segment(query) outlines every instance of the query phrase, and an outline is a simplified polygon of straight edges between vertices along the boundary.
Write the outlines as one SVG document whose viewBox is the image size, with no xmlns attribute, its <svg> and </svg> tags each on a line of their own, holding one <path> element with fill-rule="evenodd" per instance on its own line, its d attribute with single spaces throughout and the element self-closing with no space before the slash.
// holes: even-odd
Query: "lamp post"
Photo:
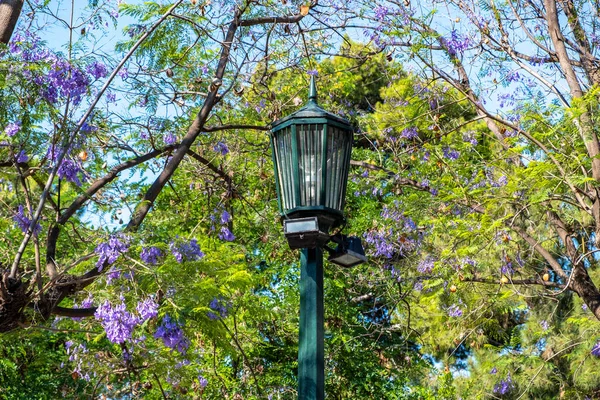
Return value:
<svg viewBox="0 0 600 400">
<path fill-rule="evenodd" d="M 330 236 L 331 230 L 338 227 L 345 221 L 343 213 L 352 146 L 353 130 L 348 121 L 321 108 L 317 103 L 315 77 L 311 76 L 308 104 L 294 113 L 273 123 L 271 129 L 271 143 L 279 207 L 283 222 L 284 232 L 291 249 L 301 249 L 299 353 L 298 360 L 299 400 L 324 400 L 323 277 L 323 248 L 331 253 L 330 261 L 343 266 L 353 266 L 366 261 L 359 239 L 340 235 Z M 330 240 L 339 244 L 335 250 L 326 246 Z"/>
</svg>

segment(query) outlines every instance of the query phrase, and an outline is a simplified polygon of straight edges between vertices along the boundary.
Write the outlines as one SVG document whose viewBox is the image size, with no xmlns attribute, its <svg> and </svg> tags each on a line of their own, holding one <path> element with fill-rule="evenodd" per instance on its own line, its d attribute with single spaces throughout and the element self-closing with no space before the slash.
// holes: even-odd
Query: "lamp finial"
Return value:
<svg viewBox="0 0 600 400">
<path fill-rule="evenodd" d="M 316 104 L 317 104 L 317 96 L 316 83 L 316 79 L 314 75 L 311 75 L 310 87 L 309 92 L 309 102 Z"/>
</svg>

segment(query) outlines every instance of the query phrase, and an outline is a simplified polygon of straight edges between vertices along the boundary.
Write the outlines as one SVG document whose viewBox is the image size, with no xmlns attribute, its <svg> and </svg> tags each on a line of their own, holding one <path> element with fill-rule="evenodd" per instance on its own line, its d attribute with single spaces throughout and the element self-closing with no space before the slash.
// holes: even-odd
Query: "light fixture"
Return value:
<svg viewBox="0 0 600 400">
<path fill-rule="evenodd" d="M 311 217 L 318 217 L 318 229 L 325 233 L 342 224 L 344 217 L 343 213 L 352 146 L 353 130 L 348 121 L 321 108 L 317 103 L 316 84 L 312 76 L 308 104 L 296 112 L 271 124 L 271 143 L 280 213 L 284 220 Z"/>
<path fill-rule="evenodd" d="M 285 219 L 283 222 L 284 233 L 289 245 L 291 249 L 323 247 L 330 239 L 329 236 L 326 232 L 322 232 L 319 228 L 318 219 L 317 217 L 306 217 L 308 218 Z"/>
<path fill-rule="evenodd" d="M 336 249 L 331 251 L 328 260 L 333 263 L 348 268 L 353 267 L 367 261 L 363 247 L 360 238 L 356 237 L 349 237 L 342 235 L 337 239 L 338 245 Z"/>
</svg>

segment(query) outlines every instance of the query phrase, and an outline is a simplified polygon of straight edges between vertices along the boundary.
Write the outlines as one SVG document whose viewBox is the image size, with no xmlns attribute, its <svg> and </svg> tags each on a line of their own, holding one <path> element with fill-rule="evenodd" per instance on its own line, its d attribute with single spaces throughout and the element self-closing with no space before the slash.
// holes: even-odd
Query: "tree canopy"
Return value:
<svg viewBox="0 0 600 400">
<path fill-rule="evenodd" d="M 309 76 L 316 75 L 321 106 L 349 120 L 355 128 L 344 232 L 362 238 L 370 261 L 351 270 L 325 264 L 326 394 L 330 399 L 597 398 L 600 389 L 594 373 L 600 356 L 600 295 L 598 271 L 600 232 L 600 146 L 598 138 L 598 4 L 578 1 L 472 2 L 448 0 L 427 2 L 251 1 L 99 2 L 15 1 L 0 3 L 0 229 L 0 397 L 9 399 L 52 398 L 125 398 L 296 399 L 299 290 L 299 254 L 289 249 L 281 231 L 268 134 L 270 123 L 296 110 L 307 98 Z"/>
</svg>

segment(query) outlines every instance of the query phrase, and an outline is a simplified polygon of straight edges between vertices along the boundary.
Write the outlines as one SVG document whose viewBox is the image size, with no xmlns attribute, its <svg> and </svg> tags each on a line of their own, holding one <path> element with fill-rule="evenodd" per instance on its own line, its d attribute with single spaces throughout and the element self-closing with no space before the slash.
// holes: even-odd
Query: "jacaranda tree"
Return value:
<svg viewBox="0 0 600 400">
<path fill-rule="evenodd" d="M 364 238 L 370 263 L 351 270 L 326 266 L 326 390 L 330 398 L 582 398 L 595 395 L 599 387 L 593 376 L 599 331 L 600 293 L 596 283 L 600 219 L 598 139 L 596 126 L 598 69 L 595 5 L 582 2 L 397 2 L 179 1 L 172 3 L 69 3 L 8 1 L 0 7 L 1 56 L 0 125 L 3 129 L 0 156 L 2 230 L 0 296 L 0 330 L 3 344 L 0 395 L 9 398 L 68 396 L 242 398 L 296 398 L 298 255 L 288 249 L 280 232 L 267 131 L 271 122 L 298 107 L 306 98 L 308 75 L 318 75 L 320 103 L 351 120 L 357 129 L 349 188 L 346 232 Z M 33 389 L 20 390 L 19 379 Z"/>
</svg>

